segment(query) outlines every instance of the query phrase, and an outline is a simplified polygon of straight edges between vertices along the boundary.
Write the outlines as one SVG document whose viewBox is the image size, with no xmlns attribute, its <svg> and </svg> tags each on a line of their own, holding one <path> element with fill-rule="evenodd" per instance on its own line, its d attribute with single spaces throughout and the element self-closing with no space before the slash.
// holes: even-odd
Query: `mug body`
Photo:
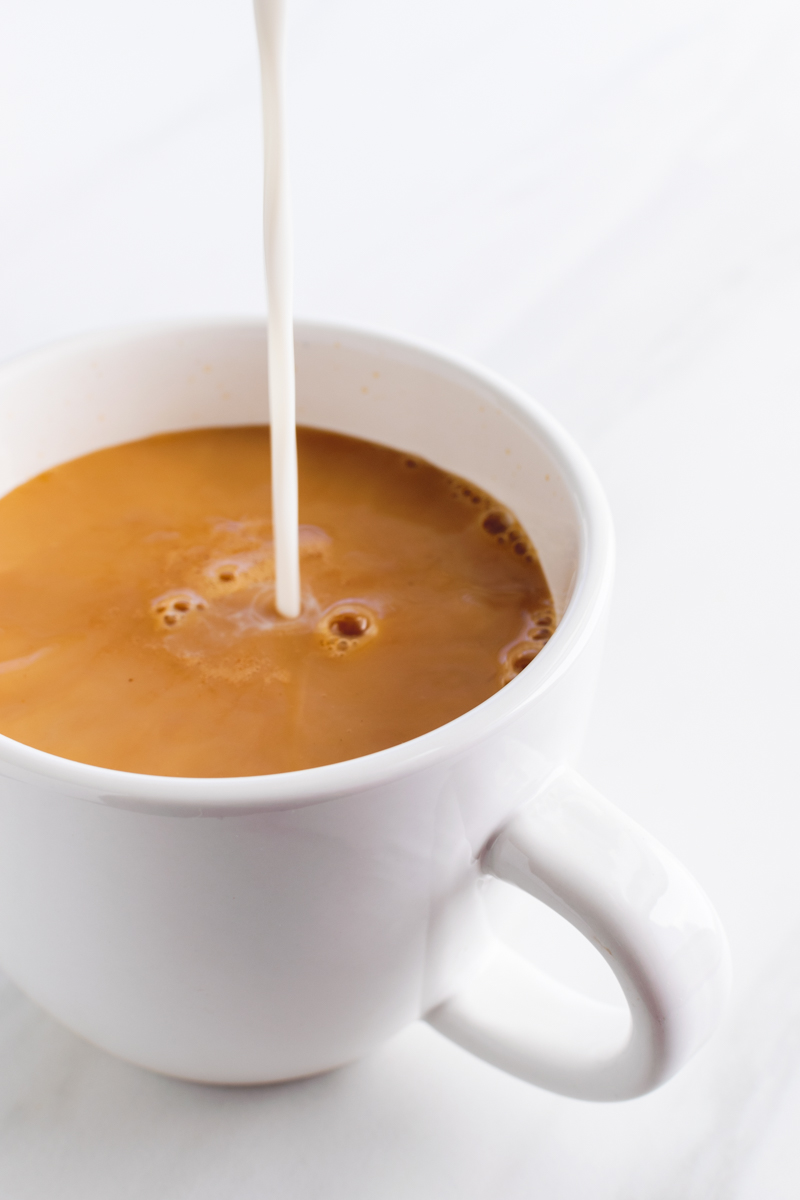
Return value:
<svg viewBox="0 0 800 1200">
<path fill-rule="evenodd" d="M 296 332 L 298 421 L 408 450 L 478 484 L 516 513 L 539 552 L 561 622 L 549 644 L 518 678 L 466 715 L 422 737 L 366 757 L 285 775 L 220 779 L 179 779 L 118 772 L 60 759 L 0 736 L 0 964 L 23 990 L 65 1024 L 97 1045 L 143 1066 L 193 1080 L 254 1084 L 318 1073 L 355 1059 L 450 996 L 480 967 L 489 942 L 479 889 L 481 851 L 508 818 L 579 745 L 596 676 L 612 567 L 612 535 L 605 501 L 586 459 L 547 413 L 507 384 L 473 367 L 397 339 L 327 326 L 299 324 Z M 0 373 L 0 494 L 56 463 L 112 445 L 166 431 L 264 422 L 268 416 L 265 331 L 257 324 L 160 327 L 71 342 L 21 359 Z"/>
</svg>

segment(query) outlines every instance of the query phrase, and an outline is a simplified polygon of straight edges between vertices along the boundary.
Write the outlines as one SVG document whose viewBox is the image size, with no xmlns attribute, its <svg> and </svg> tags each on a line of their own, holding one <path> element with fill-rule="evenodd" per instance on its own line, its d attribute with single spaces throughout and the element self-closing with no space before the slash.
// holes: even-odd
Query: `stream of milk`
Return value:
<svg viewBox="0 0 800 1200">
<path fill-rule="evenodd" d="M 282 617 L 297 618 L 301 607 L 298 532 L 298 484 L 295 407 L 295 373 L 293 331 L 293 275 L 290 201 L 286 145 L 284 71 L 287 0 L 253 0 L 260 53 L 264 144 L 264 250 L 268 305 L 269 400 L 271 433 L 272 505 L 276 582 L 275 605 Z"/>
</svg>

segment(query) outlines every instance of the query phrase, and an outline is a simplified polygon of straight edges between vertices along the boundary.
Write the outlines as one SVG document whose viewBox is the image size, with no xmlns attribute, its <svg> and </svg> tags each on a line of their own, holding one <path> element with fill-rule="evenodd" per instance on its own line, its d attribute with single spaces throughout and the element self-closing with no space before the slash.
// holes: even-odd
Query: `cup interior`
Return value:
<svg viewBox="0 0 800 1200">
<path fill-rule="evenodd" d="M 556 604 L 560 627 L 529 668 L 475 709 L 418 738 L 362 758 L 280 775 L 202 779 L 135 775 L 58 758 L 0 735 L 2 769 L 28 779 L 50 779 L 81 794 L 136 811 L 222 814 L 317 803 L 326 796 L 403 777 L 406 772 L 460 754 L 542 695 L 581 649 L 603 610 L 611 579 L 614 539 L 607 505 L 593 471 L 578 448 L 546 410 L 502 380 L 474 366 L 397 338 L 319 324 L 296 324 L 298 422 L 364 438 L 417 454 L 481 487 L 516 514 L 537 549 Z M 23 357 L 0 370 L 0 496 L 50 467 L 96 450 L 159 433 L 223 425 L 257 424 L 268 420 L 267 345 L 263 322 L 161 326 L 76 339 Z"/>
<path fill-rule="evenodd" d="M 485 374 L 415 346 L 362 332 L 302 323 L 296 329 L 298 422 L 368 439 L 419 455 L 483 488 L 516 514 L 538 551 L 560 618 L 569 604 L 579 572 L 585 526 L 579 494 L 546 414 Z M 5 371 L 0 387 L 0 404 L 5 431 L 0 459 L 0 495 L 51 466 L 99 449 L 162 432 L 221 425 L 253 424 L 268 421 L 266 338 L 263 326 L 256 323 L 155 329 L 73 341 L 25 359 Z"/>
</svg>

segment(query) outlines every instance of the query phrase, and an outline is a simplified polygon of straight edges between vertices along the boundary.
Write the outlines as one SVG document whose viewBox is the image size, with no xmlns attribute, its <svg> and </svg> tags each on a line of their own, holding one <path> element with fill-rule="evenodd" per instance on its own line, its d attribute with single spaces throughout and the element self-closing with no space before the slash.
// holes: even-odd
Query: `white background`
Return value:
<svg viewBox="0 0 800 1200">
<path fill-rule="evenodd" d="M 290 91 L 298 312 L 418 335 L 498 369 L 547 403 L 586 448 L 611 496 L 620 542 L 618 585 L 605 667 L 581 770 L 685 860 L 713 897 L 729 930 L 736 972 L 735 994 L 722 1032 L 683 1074 L 657 1094 L 625 1105 L 595 1106 L 547 1095 L 474 1060 L 421 1025 L 406 1031 L 363 1063 L 321 1079 L 270 1089 L 212 1090 L 161 1079 L 115 1061 L 61 1030 L 7 983 L 0 986 L 0 1193 L 5 1200 L 218 1200 L 406 1200 L 788 1200 L 800 1191 L 800 792 L 798 785 L 800 316 L 800 9 L 790 0 L 292 0 Z M 262 313 L 258 80 L 250 0 L 0 0 L 0 355 L 5 357 L 69 333 L 161 317 Z M 507 934 L 565 978 L 602 988 L 580 947 L 528 908 L 505 916 Z"/>
</svg>

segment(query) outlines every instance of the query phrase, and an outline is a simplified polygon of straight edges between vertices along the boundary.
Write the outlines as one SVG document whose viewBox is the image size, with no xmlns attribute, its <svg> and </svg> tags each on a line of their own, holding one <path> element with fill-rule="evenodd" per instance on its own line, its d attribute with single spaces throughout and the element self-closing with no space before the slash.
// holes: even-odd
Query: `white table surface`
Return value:
<svg viewBox="0 0 800 1200">
<path fill-rule="evenodd" d="M 681 856 L 710 892 L 729 930 L 737 978 L 723 1029 L 681 1076 L 651 1097 L 621 1105 L 592 1105 L 551 1096 L 480 1063 L 419 1024 L 358 1065 L 316 1080 L 257 1090 L 210 1089 L 162 1079 L 116 1061 L 63 1030 L 6 982 L 0 988 L 0 1195 L 5 1200 L 262 1200 L 496 1200 L 787 1200 L 800 1194 L 800 811 L 798 791 L 800 315 L 800 10 L 786 0 L 293 0 L 291 88 L 298 312 L 418 335 L 499 369 L 548 404 L 587 449 L 610 495 L 619 535 L 619 578 L 604 670 L 581 770 Z M 0 0 L 0 356 L 78 331 L 147 319 L 263 312 L 257 72 L 249 0 L 142 0 L 129 6 L 90 0 Z M 507 936 L 568 980 L 603 989 L 587 951 L 530 905 L 501 916 Z"/>
</svg>

